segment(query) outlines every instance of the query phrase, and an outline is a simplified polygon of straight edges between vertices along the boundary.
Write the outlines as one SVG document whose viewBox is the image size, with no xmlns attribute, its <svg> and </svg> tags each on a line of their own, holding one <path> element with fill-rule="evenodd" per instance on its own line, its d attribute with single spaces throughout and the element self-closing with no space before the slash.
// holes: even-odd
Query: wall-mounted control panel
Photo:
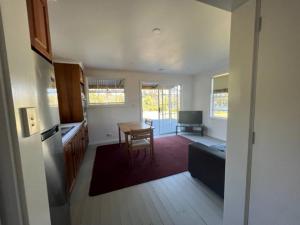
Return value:
<svg viewBox="0 0 300 225">
<path fill-rule="evenodd" d="M 22 123 L 23 133 L 24 137 L 28 137 L 39 132 L 39 129 L 37 117 L 37 109 L 33 107 L 29 107 L 27 108 L 23 108 L 19 109 L 21 110 Z"/>
</svg>

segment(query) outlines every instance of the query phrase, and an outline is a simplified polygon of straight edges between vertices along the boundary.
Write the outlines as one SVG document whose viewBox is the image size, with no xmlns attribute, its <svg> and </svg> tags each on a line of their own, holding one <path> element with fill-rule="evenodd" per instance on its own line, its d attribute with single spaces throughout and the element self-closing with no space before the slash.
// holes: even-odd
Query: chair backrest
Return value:
<svg viewBox="0 0 300 225">
<path fill-rule="evenodd" d="M 147 128 L 149 129 L 135 130 L 131 130 L 130 133 L 130 140 L 140 140 L 150 138 L 152 139 L 153 137 L 153 133 L 152 128 Z"/>
<path fill-rule="evenodd" d="M 151 119 L 146 118 L 145 120 L 145 124 L 146 124 L 152 127 L 153 125 L 153 120 Z"/>
</svg>

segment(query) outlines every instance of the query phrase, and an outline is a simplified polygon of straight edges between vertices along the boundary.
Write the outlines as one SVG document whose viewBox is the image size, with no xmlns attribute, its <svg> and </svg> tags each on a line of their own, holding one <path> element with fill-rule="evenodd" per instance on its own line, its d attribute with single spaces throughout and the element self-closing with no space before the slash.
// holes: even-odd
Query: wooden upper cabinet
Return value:
<svg viewBox="0 0 300 225">
<path fill-rule="evenodd" d="M 56 81 L 58 96 L 59 107 L 60 117 L 61 123 L 67 123 L 80 122 L 84 120 L 84 111 L 82 99 L 82 91 L 81 76 L 82 72 L 81 67 L 77 64 L 54 63 Z"/>
<path fill-rule="evenodd" d="M 81 84 L 84 84 L 84 80 L 83 71 L 81 69 L 80 74 L 80 80 Z"/>
<path fill-rule="evenodd" d="M 47 0 L 27 0 L 27 7 L 29 24 L 31 44 L 32 48 L 38 52 L 43 56 L 49 61 L 52 62 L 52 54 L 50 34 L 49 27 L 48 8 L 47 4 Z"/>
</svg>

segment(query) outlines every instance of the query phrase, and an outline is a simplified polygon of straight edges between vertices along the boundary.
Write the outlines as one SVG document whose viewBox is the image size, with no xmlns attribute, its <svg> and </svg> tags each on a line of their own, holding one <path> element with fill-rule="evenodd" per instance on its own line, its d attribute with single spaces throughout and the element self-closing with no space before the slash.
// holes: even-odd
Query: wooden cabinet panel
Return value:
<svg viewBox="0 0 300 225">
<path fill-rule="evenodd" d="M 84 83 L 84 77 L 83 72 L 84 71 L 80 70 L 80 81 L 83 85 Z"/>
<path fill-rule="evenodd" d="M 85 138 L 86 146 L 88 146 L 89 140 L 88 126 L 86 126 L 85 129 Z"/>
<path fill-rule="evenodd" d="M 83 126 L 81 130 L 81 138 L 82 152 L 83 156 L 85 153 L 86 147 L 85 132 L 85 127 Z"/>
<path fill-rule="evenodd" d="M 75 171 L 75 167 L 73 157 L 74 159 L 74 153 L 72 143 L 69 143 L 64 147 L 65 163 L 66 176 L 67 182 L 67 191 L 70 192 L 71 192 L 75 182 L 75 176 L 76 178 Z"/>
<path fill-rule="evenodd" d="M 81 164 L 84 158 L 85 152 L 87 147 L 86 136 L 86 132 L 87 126 L 81 126 L 79 130 L 75 135 L 64 147 L 65 158 L 66 176 L 68 188 L 67 189 L 69 193 L 71 192 L 75 183 L 76 177 L 78 174 L 80 167 Z"/>
<path fill-rule="evenodd" d="M 56 81 L 57 89 L 58 94 L 59 108 L 61 123 L 67 123 L 80 122 L 84 120 L 82 101 L 81 88 L 81 84 L 80 80 L 82 71 L 79 65 L 75 64 L 54 63 Z"/>
<path fill-rule="evenodd" d="M 49 61 L 52 62 L 52 54 L 50 34 L 49 27 L 48 8 L 47 4 L 47 0 L 27 0 L 28 21 L 29 21 L 30 34 L 31 44 L 32 48 L 38 52 Z"/>
</svg>

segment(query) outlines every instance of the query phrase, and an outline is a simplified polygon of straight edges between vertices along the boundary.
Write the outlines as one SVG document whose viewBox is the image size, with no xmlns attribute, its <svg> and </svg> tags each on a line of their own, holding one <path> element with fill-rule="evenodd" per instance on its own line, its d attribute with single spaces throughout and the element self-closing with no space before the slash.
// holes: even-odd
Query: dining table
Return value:
<svg viewBox="0 0 300 225">
<path fill-rule="evenodd" d="M 122 140 L 121 138 L 121 134 L 124 133 L 125 137 L 125 143 L 127 147 L 128 145 L 128 137 L 129 135 L 132 130 L 145 130 L 153 127 L 149 125 L 144 123 L 145 122 L 121 122 L 116 125 L 118 125 L 119 137 L 119 144 L 121 145 Z"/>
</svg>

